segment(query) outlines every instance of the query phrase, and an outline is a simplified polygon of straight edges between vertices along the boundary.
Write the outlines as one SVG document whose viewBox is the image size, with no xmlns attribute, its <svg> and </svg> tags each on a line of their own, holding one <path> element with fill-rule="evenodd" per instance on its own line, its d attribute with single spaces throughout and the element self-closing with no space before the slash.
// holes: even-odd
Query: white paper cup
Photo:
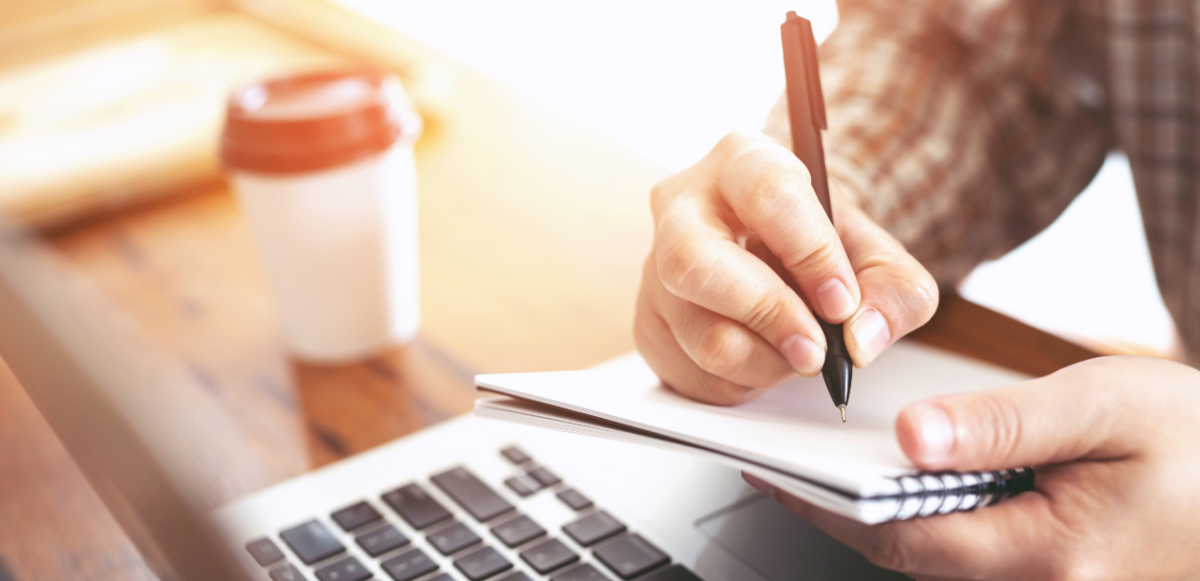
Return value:
<svg viewBox="0 0 1200 581">
<path fill-rule="evenodd" d="M 326 363 L 346 362 L 369 356 L 415 337 L 419 324 L 416 176 L 412 145 L 421 128 L 395 78 L 372 71 L 348 71 L 277 79 L 242 87 L 231 96 L 221 155 L 252 229 L 266 274 L 280 311 L 285 341 L 290 351 L 301 359 Z"/>
</svg>

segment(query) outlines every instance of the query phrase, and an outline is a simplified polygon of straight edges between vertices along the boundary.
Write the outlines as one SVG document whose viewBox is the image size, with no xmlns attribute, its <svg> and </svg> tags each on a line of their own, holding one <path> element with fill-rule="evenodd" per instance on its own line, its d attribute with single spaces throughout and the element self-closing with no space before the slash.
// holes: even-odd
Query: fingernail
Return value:
<svg viewBox="0 0 1200 581">
<path fill-rule="evenodd" d="M 817 287 L 815 294 L 816 300 L 827 321 L 838 322 L 843 321 L 853 313 L 857 306 L 852 295 L 841 280 L 835 278 L 829 280 Z"/>
<path fill-rule="evenodd" d="M 940 406 L 928 404 L 916 404 L 908 411 L 912 415 L 918 430 L 920 442 L 920 448 L 919 452 L 921 463 L 927 465 L 940 463 L 948 458 L 954 444 L 954 433 L 952 424 L 948 416 Z"/>
<path fill-rule="evenodd" d="M 760 492 L 771 497 L 773 494 L 773 486 L 753 475 L 744 471 L 742 474 L 744 480 L 751 486 Z"/>
<path fill-rule="evenodd" d="M 890 340 L 890 331 L 884 318 L 875 308 L 869 308 L 862 312 L 851 324 L 851 332 L 867 360 L 864 364 L 874 360 L 887 346 Z"/>
<path fill-rule="evenodd" d="M 781 351 L 793 369 L 803 376 L 810 377 L 816 374 L 824 364 L 825 351 L 812 340 L 806 336 L 798 334 L 786 339 L 781 346 Z"/>
</svg>

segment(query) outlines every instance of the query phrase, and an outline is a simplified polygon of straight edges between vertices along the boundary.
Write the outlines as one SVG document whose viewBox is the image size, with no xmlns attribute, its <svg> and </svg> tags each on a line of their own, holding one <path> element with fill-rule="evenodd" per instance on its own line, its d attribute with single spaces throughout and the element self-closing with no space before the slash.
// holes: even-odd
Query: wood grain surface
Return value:
<svg viewBox="0 0 1200 581">
<path fill-rule="evenodd" d="M 56 57 L 99 44 L 133 36 L 197 18 L 220 8 L 224 0 L 44 0 L 30 1 L 10 0 L 0 3 L 0 68 L 8 67 Z"/>
<path fill-rule="evenodd" d="M 452 64 L 439 63 L 452 81 L 437 109 L 426 110 L 427 131 L 418 146 L 423 331 L 416 342 L 357 364 L 331 367 L 292 361 L 282 350 L 272 298 L 267 291 L 246 224 L 231 193 L 222 185 L 201 187 L 184 196 L 54 231 L 48 242 L 172 355 L 193 381 L 165 387 L 205 401 L 237 427 L 240 447 L 206 495 L 215 505 L 469 410 L 475 396 L 470 381 L 474 373 L 579 368 L 633 349 L 630 328 L 641 263 L 652 240 L 647 191 L 665 172 L 590 130 L 554 116 L 512 92 Z M 0 369 L 0 556 L 17 581 L 149 579 L 153 577 L 6 369 Z M 923 340 L 1035 374 L 1089 357 L 1090 353 L 949 295 L 934 322 L 916 335 Z M 244 471 L 258 479 L 234 477 Z"/>
<path fill-rule="evenodd" d="M 43 227 L 71 221 L 80 216 L 117 210 L 201 184 L 219 182 L 216 141 L 221 129 L 226 94 L 234 84 L 266 75 L 338 66 L 349 59 L 237 12 L 214 12 L 128 37 L 108 40 L 68 54 L 18 65 L 0 71 L 0 212 Z"/>
</svg>

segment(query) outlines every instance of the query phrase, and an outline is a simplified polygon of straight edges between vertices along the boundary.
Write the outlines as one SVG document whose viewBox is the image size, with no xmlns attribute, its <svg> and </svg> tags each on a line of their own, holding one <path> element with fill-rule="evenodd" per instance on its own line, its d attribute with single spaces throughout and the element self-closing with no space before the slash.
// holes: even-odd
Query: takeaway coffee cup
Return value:
<svg viewBox="0 0 1200 581">
<path fill-rule="evenodd" d="M 364 357 L 413 338 L 419 325 L 416 185 L 413 146 L 423 126 L 397 79 L 381 70 L 357 69 L 294 75 L 250 83 L 236 89 L 228 99 L 220 156 L 251 226 L 264 267 L 280 311 L 285 342 L 294 355 L 313 362 L 344 362 Z"/>
</svg>

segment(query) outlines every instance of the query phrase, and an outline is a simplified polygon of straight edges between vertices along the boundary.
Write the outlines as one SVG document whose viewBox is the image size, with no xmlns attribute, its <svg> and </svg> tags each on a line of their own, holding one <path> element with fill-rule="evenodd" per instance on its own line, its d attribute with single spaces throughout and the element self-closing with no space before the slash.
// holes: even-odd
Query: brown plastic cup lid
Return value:
<svg viewBox="0 0 1200 581">
<path fill-rule="evenodd" d="M 273 174 L 303 173 L 335 167 L 380 153 L 401 139 L 414 142 L 421 132 L 421 120 L 410 104 L 397 78 L 384 71 L 368 68 L 355 68 L 299 74 L 253 82 L 235 89 L 227 102 L 225 124 L 221 138 L 220 153 L 222 163 L 231 170 Z"/>
</svg>

